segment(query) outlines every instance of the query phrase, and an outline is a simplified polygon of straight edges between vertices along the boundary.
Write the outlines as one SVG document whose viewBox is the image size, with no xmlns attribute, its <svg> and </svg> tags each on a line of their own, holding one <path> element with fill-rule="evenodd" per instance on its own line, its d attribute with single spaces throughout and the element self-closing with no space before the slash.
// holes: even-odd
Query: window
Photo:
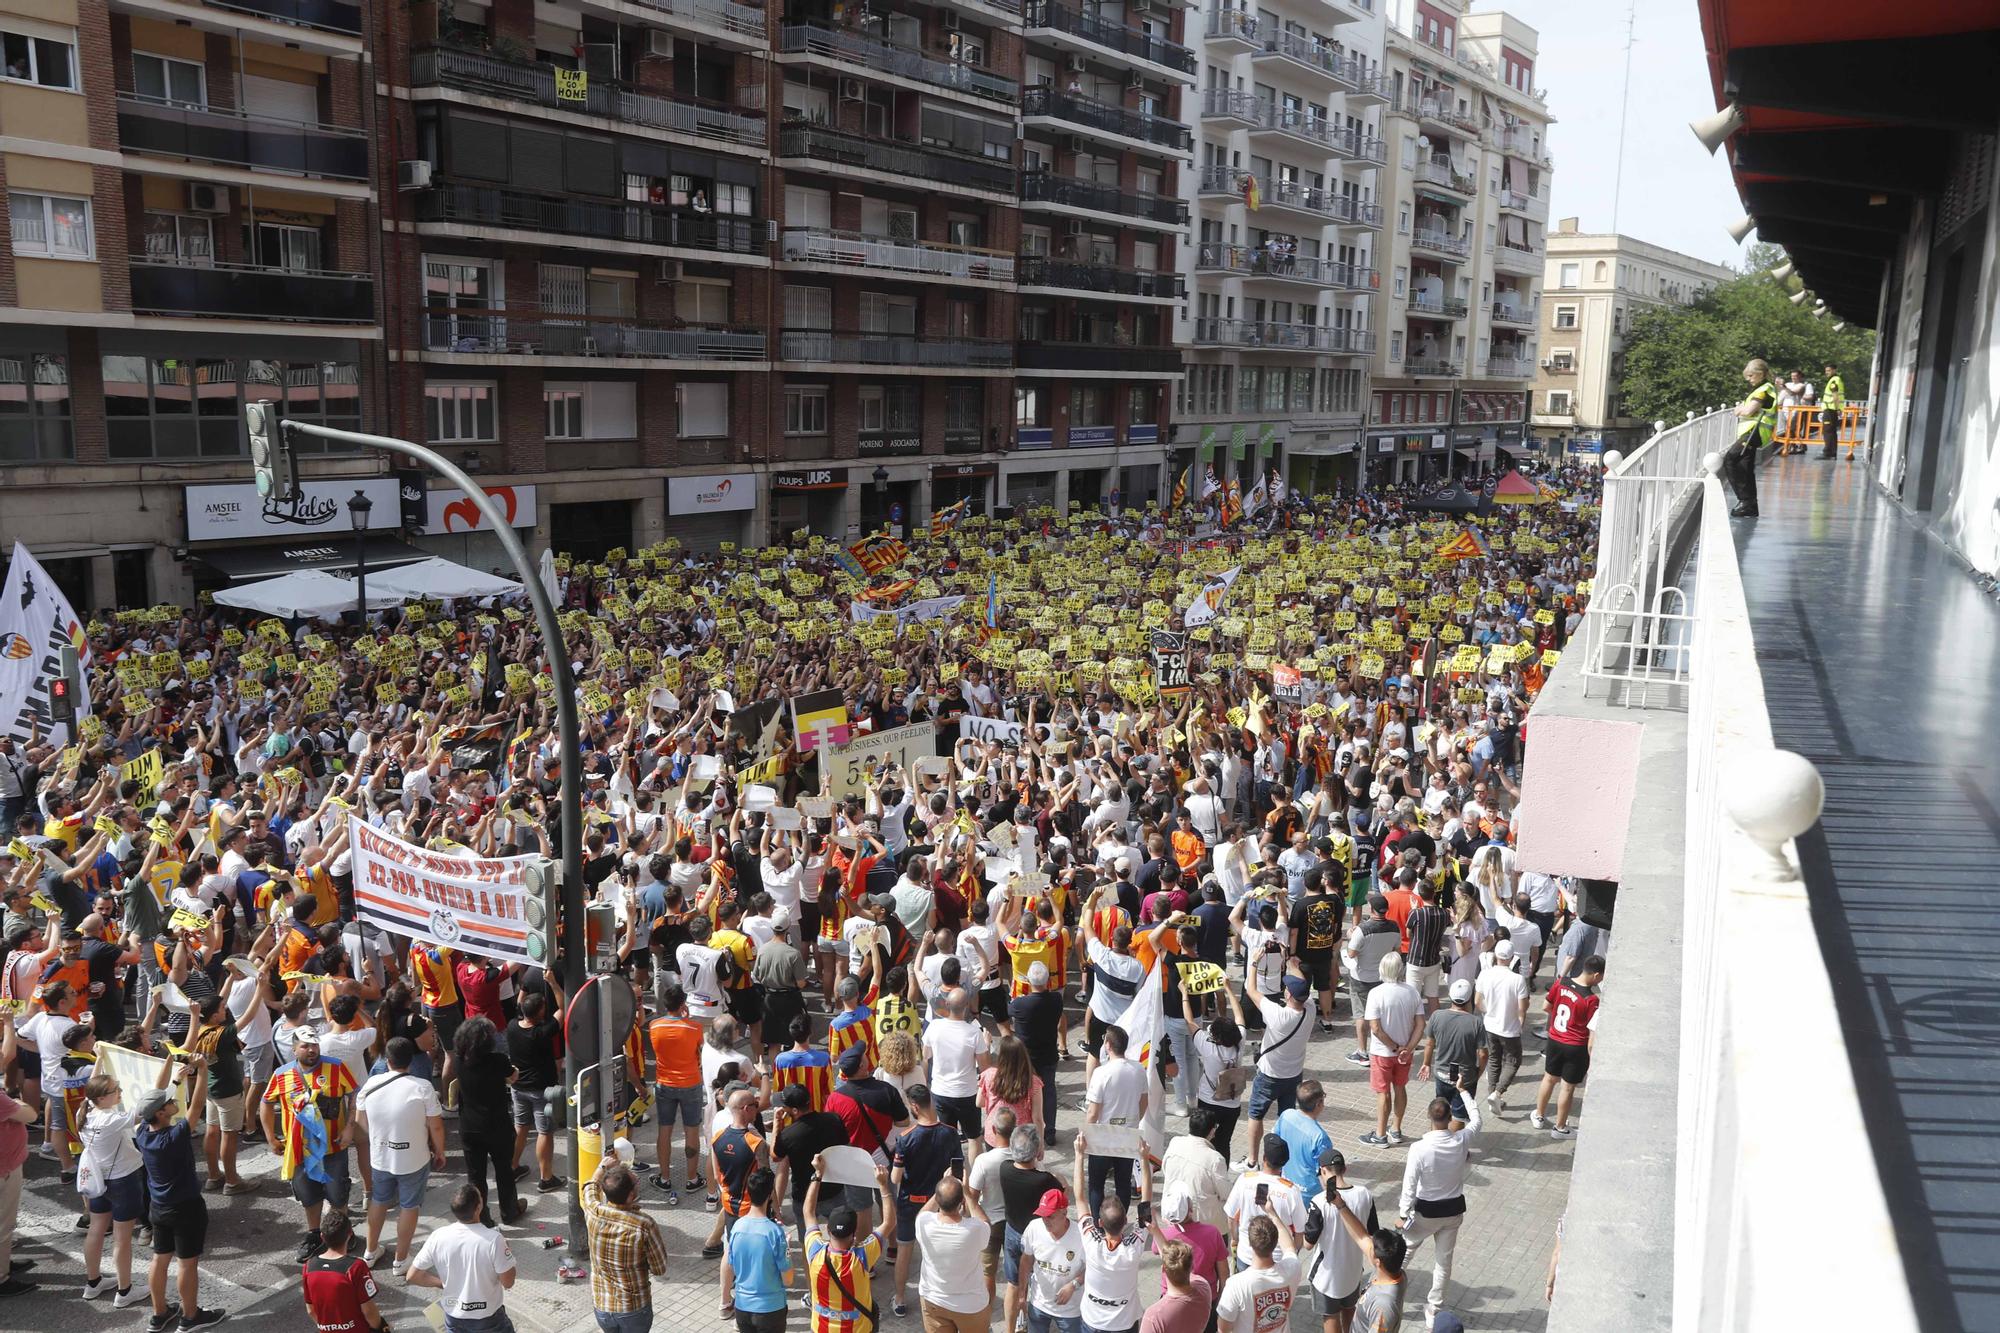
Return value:
<svg viewBox="0 0 2000 1333">
<path fill-rule="evenodd" d="M 944 428 L 948 439 L 952 437 L 979 439 L 984 433 L 984 412 L 985 388 L 983 384 L 950 384 L 945 387 L 945 415 Z"/>
<path fill-rule="evenodd" d="M 1578 328 L 1578 307 L 1574 305 L 1559 305 L 1554 307 L 1553 328 L 1563 330 L 1572 330 Z"/>
<path fill-rule="evenodd" d="M 492 382 L 432 381 L 425 384 L 427 440 L 435 444 L 458 444 L 491 441 L 496 438 L 496 413 L 497 385 Z"/>
<path fill-rule="evenodd" d="M 1561 349 L 1551 353 L 1550 359 L 1551 369 L 1560 372 L 1571 372 L 1576 368 L 1573 349 Z"/>
<path fill-rule="evenodd" d="M 501 268 L 492 261 L 425 257 L 425 279 L 426 347 L 430 350 L 479 352 L 504 339 L 504 322 L 492 320 L 488 315 L 502 307 Z"/>
<path fill-rule="evenodd" d="M 1044 427 L 1049 424 L 1050 402 L 1046 385 L 1016 385 L 1015 392 L 1015 423 L 1017 427 Z"/>
<path fill-rule="evenodd" d="M 831 288 L 787 284 L 784 294 L 784 321 L 786 329 L 832 329 Z"/>
<path fill-rule="evenodd" d="M 676 384 L 677 434 L 682 438 L 710 438 L 727 436 L 729 432 L 730 408 L 730 386 L 729 382 L 682 381 Z"/>
<path fill-rule="evenodd" d="M 77 90 L 74 41 L 28 35 L 11 31 L 0 32 L 0 55 L 4 55 L 4 78 L 9 81 L 33 84 L 48 88 Z"/>
<path fill-rule="evenodd" d="M 785 434 L 790 435 L 824 435 L 828 428 L 828 389 L 824 386 L 787 386 L 785 393 Z"/>
<path fill-rule="evenodd" d="M 685 323 L 704 326 L 726 326 L 730 320 L 731 284 L 726 280 L 683 279 L 674 286 L 675 317 Z"/>
<path fill-rule="evenodd" d="M 91 202 L 87 199 L 17 191 L 10 193 L 10 220 L 14 253 L 18 256 L 88 259 L 94 256 L 94 239 L 91 215 Z"/>
<path fill-rule="evenodd" d="M 584 439 L 584 391 L 580 388 L 560 388 L 544 387 L 544 400 L 547 417 L 546 438 L 551 440 Z"/>
<path fill-rule="evenodd" d="M 66 358 L 60 354 L 38 353 L 0 357 L 0 462 L 15 463 L 66 461 L 73 457 L 71 398 Z"/>
<path fill-rule="evenodd" d="M 859 328 L 864 333 L 914 336 L 916 329 L 916 300 L 912 297 L 879 292 L 864 291 L 860 293 Z"/>
<path fill-rule="evenodd" d="M 355 363 L 146 357 L 133 355 L 107 355 L 102 358 L 108 452 L 111 460 L 237 458 L 244 454 L 248 443 L 241 426 L 245 401 L 274 403 L 284 416 L 351 430 L 359 425 L 359 376 Z M 313 452 L 333 452 L 314 443 Z"/>
<path fill-rule="evenodd" d="M 1393 295 L 1400 298 L 1406 295 L 1408 271 L 1405 266 L 1397 266 L 1393 271 Z"/>
<path fill-rule="evenodd" d="M 254 262 L 292 272 L 321 272 L 321 231 L 316 227 L 258 222 L 247 239 L 253 247 Z"/>
<path fill-rule="evenodd" d="M 1559 286 L 1563 288 L 1574 288 L 1580 285 L 1580 262 L 1562 262 L 1559 268 Z"/>
<path fill-rule="evenodd" d="M 132 58 L 134 88 L 138 96 L 149 101 L 183 107 L 201 108 L 206 106 L 205 67 L 194 62 L 134 51 Z"/>
<path fill-rule="evenodd" d="M 1401 331 L 1391 331 L 1389 338 L 1389 360 L 1394 361 L 1401 361 L 1403 354 L 1403 335 Z"/>
<path fill-rule="evenodd" d="M 1071 389 L 1071 428 L 1104 426 L 1109 424 L 1109 394 L 1100 386 L 1080 385 Z"/>
<path fill-rule="evenodd" d="M 156 262 L 207 265 L 213 262 L 214 251 L 211 219 L 207 216 L 154 211 L 147 211 L 143 218 L 144 252 L 147 259 Z"/>
<path fill-rule="evenodd" d="M 585 382 L 547 382 L 544 387 L 544 399 L 547 410 L 547 440 L 591 440 L 630 439 L 636 437 L 636 383 L 616 381 L 589 381 Z"/>
<path fill-rule="evenodd" d="M 751 216 L 754 211 L 754 191 L 751 185 L 725 182 L 718 182 L 715 187 L 715 213 L 727 216 Z"/>
<path fill-rule="evenodd" d="M 921 428 L 921 397 L 918 388 L 908 385 L 862 385 L 859 390 L 859 431 L 864 434 L 879 433 L 914 432 Z"/>
</svg>

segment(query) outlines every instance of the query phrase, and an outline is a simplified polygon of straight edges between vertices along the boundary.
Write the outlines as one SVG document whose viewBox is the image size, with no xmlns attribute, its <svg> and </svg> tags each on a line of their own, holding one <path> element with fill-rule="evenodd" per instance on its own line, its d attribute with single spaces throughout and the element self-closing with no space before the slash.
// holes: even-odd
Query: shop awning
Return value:
<svg viewBox="0 0 2000 1333">
<path fill-rule="evenodd" d="M 267 578 L 298 571 L 316 569 L 353 570 L 357 559 L 357 540 L 351 535 L 329 535 L 325 538 L 264 545 L 240 545 L 194 550 L 192 555 L 228 578 L 237 581 Z M 366 545 L 367 568 L 371 571 L 399 567 L 430 559 L 430 554 L 390 537 L 371 536 Z"/>
<path fill-rule="evenodd" d="M 306 569 L 259 582 L 246 583 L 216 592 L 215 603 L 288 619 L 303 618 L 334 620 L 355 609 L 358 591 L 356 582 L 327 572 Z M 396 593 L 377 594 L 371 588 L 367 608 L 372 611 L 399 607 L 405 599 Z"/>
<path fill-rule="evenodd" d="M 375 585 L 385 593 L 409 599 L 446 599 L 499 596 L 519 593 L 522 589 L 518 582 L 472 569 L 441 558 L 434 557 L 418 563 L 404 565 L 382 576 Z"/>
</svg>

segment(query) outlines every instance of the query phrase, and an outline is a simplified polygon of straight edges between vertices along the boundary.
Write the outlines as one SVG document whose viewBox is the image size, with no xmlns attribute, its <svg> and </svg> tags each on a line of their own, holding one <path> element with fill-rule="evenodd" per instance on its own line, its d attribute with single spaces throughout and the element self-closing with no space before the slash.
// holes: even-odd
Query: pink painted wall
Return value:
<svg viewBox="0 0 2000 1333">
<path fill-rule="evenodd" d="M 1517 850 L 1521 869 L 1554 874 L 1619 880 L 1635 787 L 1642 723 L 1539 715 L 1535 718 L 1523 778 Z"/>
</svg>

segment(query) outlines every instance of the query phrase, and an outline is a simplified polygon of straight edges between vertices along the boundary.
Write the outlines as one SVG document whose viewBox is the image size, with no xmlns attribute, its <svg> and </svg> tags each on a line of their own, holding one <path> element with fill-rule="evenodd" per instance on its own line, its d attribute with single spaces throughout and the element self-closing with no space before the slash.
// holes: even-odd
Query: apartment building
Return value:
<svg viewBox="0 0 2000 1333">
<path fill-rule="evenodd" d="M 1382 175 L 1384 317 L 1373 363 L 1361 475 L 1371 484 L 1416 480 L 1497 466 L 1505 452 L 1523 449 L 1528 426 L 1529 386 L 1535 375 L 1546 222 L 1553 164 L 1545 139 L 1550 120 L 1535 82 L 1536 32 L 1504 12 L 1472 10 L 1460 0 L 1391 0 L 1386 45 L 1388 163 Z"/>
<path fill-rule="evenodd" d="M 1634 313 L 1647 306 L 1691 304 L 1713 287 L 1736 276 L 1732 270 L 1623 235 L 1580 233 L 1577 218 L 1565 218 L 1548 234 L 1541 318 L 1541 351 L 1533 390 L 1532 419 L 1535 441 L 1561 451 L 1592 454 L 1611 449 L 1630 451 L 1650 435 L 1651 426 L 1623 409 L 1620 387 L 1624 372 L 1624 337 Z"/>
<path fill-rule="evenodd" d="M 1188 185 L 1196 232 L 1184 265 L 1190 292 L 1179 323 L 1187 363 L 1176 412 L 1175 467 L 1212 462 L 1247 486 L 1272 469 L 1307 494 L 1333 490 L 1355 475 L 1336 461 L 1360 451 L 1366 364 L 1375 347 L 1382 281 L 1377 262 L 1383 219 L 1378 180 L 1387 156 L 1380 121 L 1389 90 L 1382 66 L 1384 21 L 1373 0 L 1214 0 L 1200 18 L 1202 49 L 1198 118 L 1198 162 Z"/>
<path fill-rule="evenodd" d="M 0 4 L 0 156 L 10 211 L 10 245 L 0 249 L 0 535 L 30 545 L 79 606 L 142 605 L 192 589 L 190 570 L 173 554 L 247 496 L 200 487 L 247 477 L 241 422 L 245 402 L 277 401 L 295 418 L 354 428 L 380 376 L 363 10 L 342 0 L 233 0 L 228 8 L 159 0 L 7 0 Z"/>
</svg>

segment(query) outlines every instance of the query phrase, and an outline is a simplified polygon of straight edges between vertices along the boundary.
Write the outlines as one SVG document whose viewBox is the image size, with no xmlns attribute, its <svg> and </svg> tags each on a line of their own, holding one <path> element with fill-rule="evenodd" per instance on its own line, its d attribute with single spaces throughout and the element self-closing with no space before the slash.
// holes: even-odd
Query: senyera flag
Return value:
<svg viewBox="0 0 2000 1333">
<path fill-rule="evenodd" d="M 418 938 L 498 961 L 542 964 L 529 953 L 523 870 L 534 857 L 486 858 L 418 847 L 366 824 L 357 812 L 349 818 L 355 905 L 360 916 L 393 933 Z"/>
<path fill-rule="evenodd" d="M 790 699 L 794 733 L 799 751 L 808 752 L 830 745 L 843 745 L 850 739 L 851 721 L 842 691 L 835 689 L 810 692 Z"/>
</svg>

